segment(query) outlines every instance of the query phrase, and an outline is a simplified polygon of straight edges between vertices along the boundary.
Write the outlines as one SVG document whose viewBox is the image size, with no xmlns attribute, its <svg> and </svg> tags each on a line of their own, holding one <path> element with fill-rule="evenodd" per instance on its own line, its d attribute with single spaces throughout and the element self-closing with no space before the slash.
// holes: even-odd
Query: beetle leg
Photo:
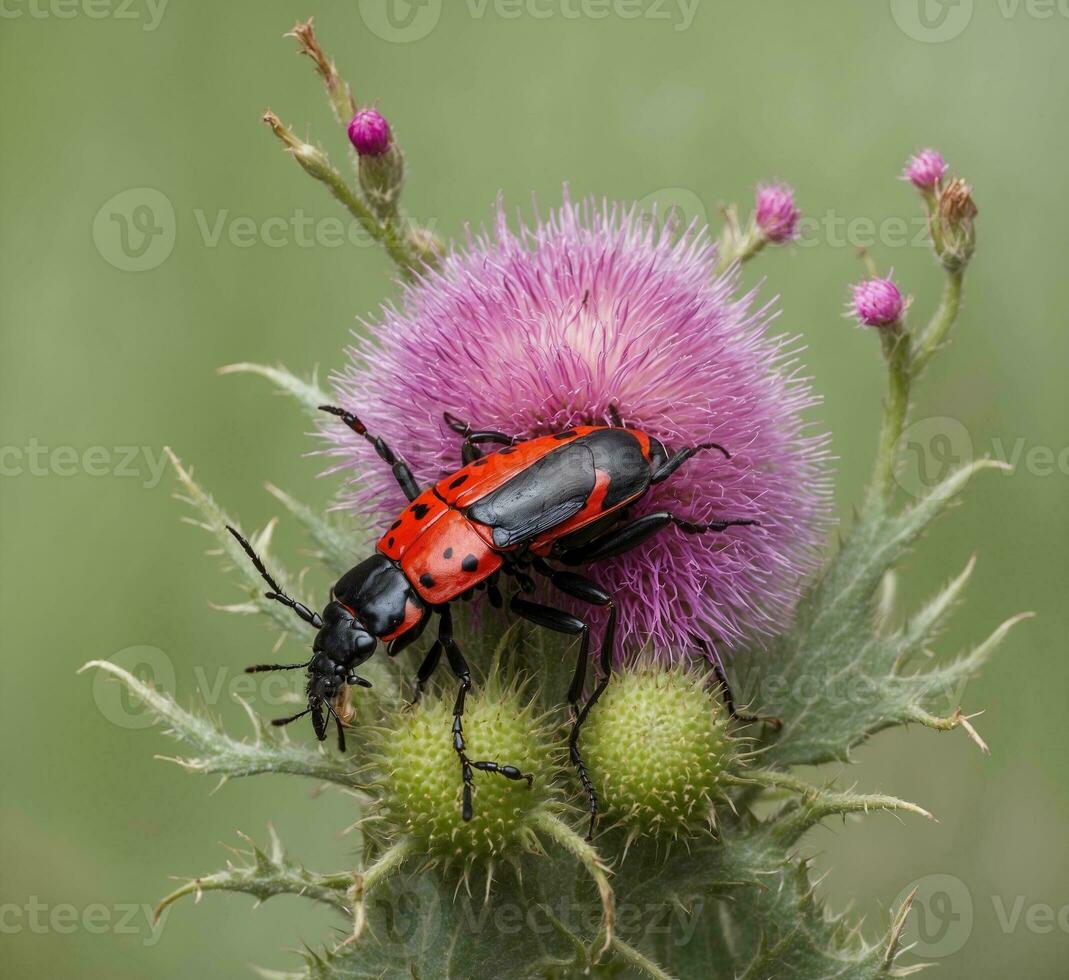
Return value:
<svg viewBox="0 0 1069 980">
<path fill-rule="evenodd" d="M 407 463 L 397 457 L 387 444 L 379 437 L 370 435 L 361 420 L 354 414 L 336 406 L 322 405 L 320 409 L 339 418 L 353 431 L 371 444 L 380 458 L 390 466 L 395 477 L 406 497 L 410 501 L 414 500 L 421 492 Z"/>
<path fill-rule="evenodd" d="M 503 598 L 498 583 L 498 573 L 495 573 L 491 578 L 486 581 L 486 589 L 489 602 L 493 608 L 498 609 L 503 605 Z"/>
<path fill-rule="evenodd" d="M 651 483 L 656 484 L 664 481 L 670 476 L 684 463 L 700 451 L 707 449 L 715 449 L 722 453 L 726 459 L 731 459 L 731 455 L 724 447 L 717 443 L 710 442 L 691 447 L 686 447 L 677 451 L 669 458 L 652 474 Z"/>
<path fill-rule="evenodd" d="M 599 658 L 601 675 L 590 697 L 581 705 L 586 679 L 590 630 L 586 622 L 561 610 L 514 597 L 510 605 L 516 613 L 536 624 L 562 633 L 581 636 L 576 667 L 567 697 L 574 718 L 568 741 L 569 755 L 587 797 L 590 817 L 587 840 L 592 840 L 599 813 L 599 800 L 579 749 L 579 738 L 582 726 L 611 679 L 617 613 L 615 603 L 610 595 L 585 577 L 571 572 L 555 570 L 539 561 L 535 567 L 563 592 L 589 603 L 608 607 L 609 613 Z"/>
<path fill-rule="evenodd" d="M 577 565 L 615 556 L 636 547 L 669 525 L 674 525 L 686 534 L 701 534 L 709 532 L 721 532 L 731 526 L 756 526 L 760 523 L 754 519 L 729 519 L 704 523 L 695 523 L 663 511 L 645 515 L 593 539 L 585 544 L 566 551 L 558 557 L 566 564 Z"/>
<path fill-rule="evenodd" d="M 481 444 L 496 444 L 510 446 L 522 440 L 501 432 L 490 430 L 473 430 L 471 424 L 460 419 L 448 412 L 444 412 L 443 416 L 447 426 L 455 432 L 464 437 L 464 441 L 462 445 L 462 461 L 465 465 L 483 456 L 482 451 L 477 447 Z"/>
<path fill-rule="evenodd" d="M 443 649 L 441 640 L 436 640 L 430 648 L 417 672 L 414 697 L 409 706 L 413 707 L 417 705 L 421 699 L 425 685 L 437 668 Z"/>
<path fill-rule="evenodd" d="M 452 732 L 453 746 L 460 761 L 463 783 L 462 818 L 466 821 L 472 818 L 473 769 L 497 773 L 511 780 L 525 779 L 529 789 L 533 784 L 533 775 L 524 773 L 513 765 L 503 765 L 490 761 L 471 761 L 467 755 L 462 722 L 467 694 L 472 685 L 470 670 L 453 636 L 451 611 L 448 606 L 443 606 L 440 615 L 439 640 L 445 651 L 450 667 L 460 684 L 454 707 Z"/>
<path fill-rule="evenodd" d="M 724 667 L 718 652 L 703 638 L 693 634 L 692 639 L 702 652 L 707 661 L 712 663 L 713 673 L 719 687 L 720 696 L 731 718 L 740 723 L 749 723 L 762 722 L 768 724 L 776 729 L 782 728 L 783 721 L 776 717 L 758 715 L 737 710 L 736 702 Z"/>
</svg>

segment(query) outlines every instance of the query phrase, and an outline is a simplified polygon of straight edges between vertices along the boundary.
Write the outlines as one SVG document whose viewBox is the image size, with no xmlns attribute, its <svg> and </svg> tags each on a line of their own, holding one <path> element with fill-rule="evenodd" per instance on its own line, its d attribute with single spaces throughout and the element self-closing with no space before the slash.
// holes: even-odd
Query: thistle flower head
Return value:
<svg viewBox="0 0 1069 980">
<path fill-rule="evenodd" d="M 360 156 L 378 157 L 386 153 L 390 148 L 392 136 L 388 122 L 380 112 L 373 108 L 365 108 L 358 111 L 353 117 L 348 126 L 348 135 L 352 144 Z"/>
<path fill-rule="evenodd" d="M 735 754 L 726 730 L 726 715 L 701 675 L 678 668 L 666 670 L 645 666 L 619 674 L 606 690 L 584 728 L 583 745 L 588 768 L 600 788 L 607 817 L 627 827 L 633 836 L 649 834 L 672 836 L 691 833 L 712 822 L 720 778 Z"/>
<path fill-rule="evenodd" d="M 758 227 L 772 243 L 783 243 L 796 237 L 798 222 L 801 217 L 801 212 L 795 205 L 793 188 L 783 182 L 769 185 L 760 185 L 757 192 L 755 218 Z"/>
<path fill-rule="evenodd" d="M 793 608 L 802 575 L 812 569 L 827 505 L 825 440 L 807 433 L 799 414 L 815 401 L 798 369 L 794 342 L 767 334 L 775 313 L 752 294 L 735 298 L 736 273 L 714 280 L 715 250 L 695 228 L 677 241 L 669 230 L 655 230 L 633 209 L 566 201 L 559 211 L 516 233 L 499 210 L 494 235 L 471 234 L 465 247 L 444 258 L 440 268 L 405 289 L 400 308 L 386 308 L 379 323 L 351 349 L 352 365 L 333 379 L 338 398 L 408 461 L 423 486 L 459 468 L 461 441 L 441 420 L 445 410 L 477 427 L 522 436 L 550 433 L 581 423 L 609 424 L 614 405 L 627 425 L 644 430 L 674 449 L 714 441 L 731 450 L 731 460 L 714 451 L 701 452 L 637 503 L 632 516 L 663 509 L 695 521 L 752 517 L 761 526 L 732 528 L 721 534 L 687 535 L 671 527 L 634 550 L 598 563 L 589 574 L 619 598 L 620 635 L 628 646 L 651 642 L 667 658 L 693 649 L 693 634 L 713 636 L 722 648 L 781 628 Z M 337 467 L 354 478 L 343 502 L 388 524 L 406 504 L 390 473 L 367 444 L 335 426 L 323 425 Z"/>
<path fill-rule="evenodd" d="M 934 149 L 928 148 L 920 151 L 908 160 L 903 173 L 904 178 L 909 180 L 914 186 L 923 191 L 931 191 L 936 189 L 947 172 L 948 166 L 940 153 Z"/>
<path fill-rule="evenodd" d="M 899 321 L 906 307 L 905 299 L 892 278 L 874 277 L 854 285 L 852 289 L 852 304 L 853 312 L 862 326 L 886 327 Z"/>
</svg>

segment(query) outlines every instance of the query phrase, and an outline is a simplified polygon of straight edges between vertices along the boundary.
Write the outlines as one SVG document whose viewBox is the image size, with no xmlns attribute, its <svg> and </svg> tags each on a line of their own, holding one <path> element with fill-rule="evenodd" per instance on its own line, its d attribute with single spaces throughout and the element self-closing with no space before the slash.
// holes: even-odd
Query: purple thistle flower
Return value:
<svg viewBox="0 0 1069 980">
<path fill-rule="evenodd" d="M 801 212 L 795 205 L 793 189 L 784 182 L 770 185 L 759 185 L 756 198 L 756 224 L 771 243 L 783 243 L 796 237 L 798 221 L 801 217 Z"/>
<path fill-rule="evenodd" d="M 773 304 L 757 306 L 754 292 L 736 299 L 737 271 L 714 280 L 716 250 L 694 226 L 679 240 L 641 220 L 640 212 L 593 202 L 575 205 L 567 199 L 557 212 L 514 234 L 499 206 L 494 235 L 469 233 L 466 245 L 404 290 L 399 309 L 389 306 L 350 350 L 351 364 L 332 379 L 339 399 L 407 460 L 423 486 L 460 467 L 461 439 L 443 424 L 446 410 L 476 426 L 528 437 L 582 423 L 609 424 L 610 406 L 616 405 L 626 425 L 642 429 L 674 448 L 715 440 L 733 452 L 731 461 L 712 451 L 700 453 L 633 508 L 636 515 L 664 508 L 698 522 L 726 517 L 758 519 L 761 527 L 736 527 L 724 533 L 690 537 L 671 527 L 626 555 L 598 563 L 592 575 L 620 599 L 620 635 L 629 650 L 649 641 L 661 657 L 681 657 L 694 650 L 692 633 L 714 638 L 721 649 L 772 634 L 788 622 L 804 575 L 814 568 L 828 513 L 826 438 L 809 434 L 799 414 L 816 402 L 796 360 L 798 347 L 792 339 L 768 336 Z M 353 477 L 341 504 L 389 523 L 406 503 L 391 474 L 364 440 L 353 439 L 345 429 L 324 421 L 323 430 L 338 470 Z"/>
<path fill-rule="evenodd" d="M 347 130 L 350 141 L 360 156 L 378 157 L 386 153 L 391 145 L 391 131 L 388 123 L 379 111 L 373 108 L 365 108 L 356 113 L 349 124 Z"/>
<path fill-rule="evenodd" d="M 909 180 L 914 186 L 921 190 L 934 190 L 946 174 L 948 166 L 940 153 L 933 149 L 928 148 L 920 151 L 908 161 L 903 173 L 904 178 Z"/>
<path fill-rule="evenodd" d="M 876 327 L 886 327 L 900 320 L 906 306 L 904 298 L 891 277 L 883 278 L 875 277 L 854 285 L 852 289 L 852 305 L 854 314 L 862 325 Z"/>
</svg>

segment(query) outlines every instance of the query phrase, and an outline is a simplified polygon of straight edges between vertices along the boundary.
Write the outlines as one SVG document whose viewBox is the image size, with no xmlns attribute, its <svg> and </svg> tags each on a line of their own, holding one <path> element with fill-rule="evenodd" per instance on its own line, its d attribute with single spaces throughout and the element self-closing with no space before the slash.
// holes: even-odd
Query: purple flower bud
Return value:
<svg viewBox="0 0 1069 980">
<path fill-rule="evenodd" d="M 938 151 L 929 148 L 922 150 L 908 160 L 903 176 L 920 190 L 934 190 L 946 174 L 948 167 L 943 157 Z"/>
<path fill-rule="evenodd" d="M 359 156 L 379 157 L 386 153 L 391 145 L 391 132 L 388 122 L 377 109 L 365 108 L 357 112 L 348 126 L 348 136 Z"/>
<path fill-rule="evenodd" d="M 905 309 L 905 301 L 898 287 L 890 277 L 885 279 L 877 277 L 863 281 L 853 286 L 853 312 L 862 325 L 876 327 L 887 327 L 900 319 Z"/>
<path fill-rule="evenodd" d="M 784 182 L 770 185 L 759 185 L 756 200 L 756 222 L 758 227 L 768 240 L 774 243 L 781 243 L 796 237 L 798 222 L 801 216 L 800 210 L 795 206 L 793 189 Z"/>
</svg>

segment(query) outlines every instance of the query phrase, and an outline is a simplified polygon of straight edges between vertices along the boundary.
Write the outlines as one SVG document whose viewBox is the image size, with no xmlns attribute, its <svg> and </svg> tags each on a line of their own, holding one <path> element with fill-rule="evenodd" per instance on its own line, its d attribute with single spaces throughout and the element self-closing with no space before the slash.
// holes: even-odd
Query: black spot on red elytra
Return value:
<svg viewBox="0 0 1069 980">
<path fill-rule="evenodd" d="M 426 588 L 432 588 L 435 584 L 435 580 L 430 573 L 423 573 L 419 579 L 419 583 Z"/>
<path fill-rule="evenodd" d="M 478 558 L 472 554 L 468 554 L 462 561 L 461 566 L 462 570 L 467 573 L 474 573 L 478 567 Z"/>
<path fill-rule="evenodd" d="M 473 461 L 472 466 L 485 466 L 488 461 L 485 457 Z"/>
<path fill-rule="evenodd" d="M 387 548 L 393 548 L 396 539 L 392 536 L 390 536 L 387 541 Z"/>
<path fill-rule="evenodd" d="M 449 484 L 449 489 L 455 489 L 459 487 L 468 480 L 468 474 L 461 474 Z"/>
<path fill-rule="evenodd" d="M 426 503 L 412 504 L 411 511 L 414 517 L 418 520 L 422 520 L 426 515 L 430 508 Z"/>
<path fill-rule="evenodd" d="M 390 531 L 394 531 L 401 526 L 402 520 L 399 518 L 393 523 L 389 529 Z"/>
<path fill-rule="evenodd" d="M 517 450 L 513 447 L 508 447 L 499 451 L 499 455 L 509 455 L 514 454 Z"/>
<path fill-rule="evenodd" d="M 552 436 L 555 440 L 562 441 L 570 439 L 577 435 L 574 430 L 566 430 Z"/>
<path fill-rule="evenodd" d="M 453 547 L 447 547 L 442 554 L 445 559 L 450 559 L 453 554 Z"/>
</svg>

